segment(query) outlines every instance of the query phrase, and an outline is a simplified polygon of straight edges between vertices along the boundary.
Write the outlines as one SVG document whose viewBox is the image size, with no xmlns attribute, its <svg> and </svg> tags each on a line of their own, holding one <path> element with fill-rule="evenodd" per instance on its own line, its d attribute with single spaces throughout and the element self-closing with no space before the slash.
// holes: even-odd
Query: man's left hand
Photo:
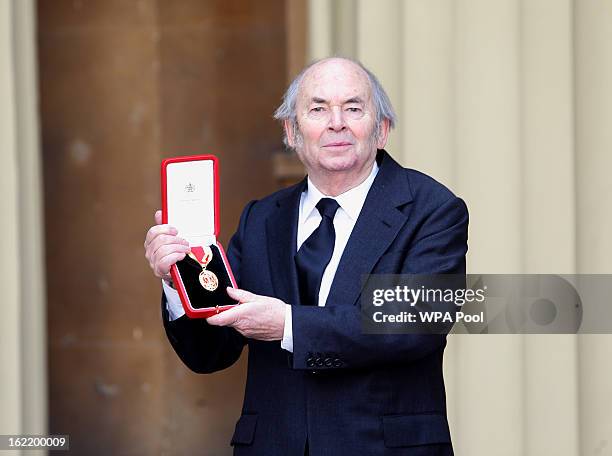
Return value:
<svg viewBox="0 0 612 456">
<path fill-rule="evenodd" d="M 283 336 L 286 308 L 287 304 L 276 298 L 254 294 L 249 291 L 227 287 L 228 296 L 238 301 L 240 305 L 206 319 L 208 324 L 219 326 L 231 326 L 246 337 L 265 341 L 282 340 Z"/>
</svg>

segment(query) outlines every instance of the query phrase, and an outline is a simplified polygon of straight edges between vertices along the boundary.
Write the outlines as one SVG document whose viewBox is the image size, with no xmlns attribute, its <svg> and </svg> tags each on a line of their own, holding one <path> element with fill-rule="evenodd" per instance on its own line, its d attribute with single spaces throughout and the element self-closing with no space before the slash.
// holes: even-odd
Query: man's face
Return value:
<svg viewBox="0 0 612 456">
<path fill-rule="evenodd" d="M 296 104 L 298 132 L 287 131 L 289 144 L 295 148 L 299 157 L 311 175 L 325 176 L 332 172 L 345 172 L 359 174 L 365 166 L 372 163 L 376 154 L 376 149 L 384 147 L 387 135 L 386 121 L 378 135 L 375 133 L 376 113 L 372 100 L 370 84 L 367 76 L 360 67 L 351 62 L 340 59 L 330 59 L 317 64 L 308 71 L 300 86 Z"/>
</svg>

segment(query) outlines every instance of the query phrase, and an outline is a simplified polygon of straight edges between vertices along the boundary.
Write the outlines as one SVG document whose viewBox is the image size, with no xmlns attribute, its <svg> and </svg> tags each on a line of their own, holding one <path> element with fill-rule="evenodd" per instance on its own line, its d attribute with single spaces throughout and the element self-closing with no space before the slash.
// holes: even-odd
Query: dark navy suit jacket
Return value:
<svg viewBox="0 0 612 456">
<path fill-rule="evenodd" d="M 294 261 L 300 196 L 307 181 L 248 204 L 242 213 L 237 231 L 230 241 L 227 254 L 239 286 L 254 293 L 276 297 L 292 305 L 293 355 L 280 348 L 280 342 L 265 342 L 247 339 L 231 328 L 210 326 L 202 319 L 189 319 L 185 316 L 169 323 L 164 298 L 162 304 L 164 325 L 170 342 L 183 362 L 195 372 L 209 373 L 229 367 L 238 359 L 245 344 L 249 345 L 247 378 L 243 409 L 231 442 L 236 455 L 284 456 L 303 455 L 306 441 L 311 455 L 453 455 L 447 418 L 442 360 L 447 337 L 443 335 L 371 335 L 361 333 L 360 298 L 361 275 L 371 273 L 465 273 L 468 215 L 464 202 L 435 180 L 419 172 L 403 168 L 381 149 L 376 156 L 380 167 L 342 256 L 325 307 L 300 306 L 297 277 Z"/>
</svg>

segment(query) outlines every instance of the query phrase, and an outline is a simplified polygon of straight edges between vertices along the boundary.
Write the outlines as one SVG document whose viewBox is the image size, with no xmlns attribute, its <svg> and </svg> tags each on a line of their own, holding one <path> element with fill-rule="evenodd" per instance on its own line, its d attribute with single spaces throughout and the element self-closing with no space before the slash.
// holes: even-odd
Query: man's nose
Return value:
<svg viewBox="0 0 612 456">
<path fill-rule="evenodd" d="M 341 130 L 345 128 L 345 123 L 343 114 L 341 108 L 337 106 L 331 108 L 330 120 L 329 123 L 329 128 L 333 130 L 337 131 Z"/>
</svg>

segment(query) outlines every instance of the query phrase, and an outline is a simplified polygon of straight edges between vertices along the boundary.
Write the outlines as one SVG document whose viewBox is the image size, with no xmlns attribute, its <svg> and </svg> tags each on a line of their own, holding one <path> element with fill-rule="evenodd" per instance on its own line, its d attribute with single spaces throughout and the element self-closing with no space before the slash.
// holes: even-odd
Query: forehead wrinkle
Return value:
<svg viewBox="0 0 612 456">
<path fill-rule="evenodd" d="M 350 95 L 344 94 L 347 98 L 353 98 L 358 95 L 363 91 L 363 101 L 366 102 L 371 99 L 371 88 L 370 81 L 366 73 L 357 65 L 352 62 L 342 59 L 334 58 L 321 61 L 308 70 L 303 79 L 299 89 L 299 99 L 306 102 L 309 97 L 306 92 L 318 92 L 322 89 L 328 91 L 330 86 L 346 86 L 347 82 L 353 86 Z M 311 98 L 317 97 L 325 99 L 326 97 L 317 94 Z M 349 79 L 354 77 L 354 82 Z M 333 81 L 333 85 L 328 83 Z"/>
<path fill-rule="evenodd" d="M 351 96 L 351 97 L 343 99 L 340 104 L 364 103 L 364 101 L 361 97 L 357 96 Z M 331 102 L 328 99 L 316 96 L 314 96 L 309 99 L 310 104 L 311 103 L 322 104 L 328 104 Z"/>
</svg>

